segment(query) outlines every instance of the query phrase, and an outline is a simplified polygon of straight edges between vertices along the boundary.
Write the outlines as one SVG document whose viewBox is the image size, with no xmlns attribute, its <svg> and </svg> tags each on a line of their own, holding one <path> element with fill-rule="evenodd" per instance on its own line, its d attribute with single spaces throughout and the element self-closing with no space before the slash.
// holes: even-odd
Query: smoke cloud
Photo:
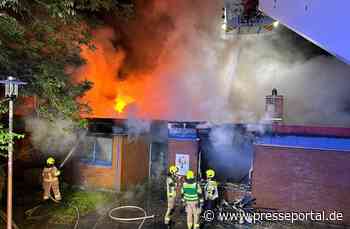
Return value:
<svg viewBox="0 0 350 229">
<path fill-rule="evenodd" d="M 56 120 L 52 122 L 45 120 L 37 118 L 29 118 L 25 120 L 25 124 L 26 132 L 29 132 L 30 134 L 31 141 L 35 149 L 46 155 L 62 156 L 69 152 L 77 140 L 77 137 L 71 129 L 73 125 L 72 121 L 66 120 Z"/>
<path fill-rule="evenodd" d="M 114 108 L 117 96 L 128 96 L 130 103 L 137 108 L 136 118 L 172 120 L 205 120 L 215 123 L 236 122 L 255 123 L 262 119 L 264 112 L 264 98 L 274 87 L 285 96 L 285 119 L 287 123 L 304 124 L 350 126 L 350 84 L 348 84 L 350 68 L 333 57 L 323 53 L 317 48 L 285 29 L 265 34 L 234 36 L 229 39 L 223 39 L 221 30 L 222 0 L 182 0 L 172 1 L 154 0 L 150 1 L 136 0 L 135 8 L 136 12 L 135 19 L 123 24 L 115 18 L 108 18 L 106 22 L 108 26 L 95 30 L 95 44 L 98 49 L 94 51 L 83 48 L 82 56 L 87 60 L 87 65 L 77 69 L 75 75 L 77 79 L 90 79 L 96 84 L 84 99 L 89 102 L 94 111 L 92 116 L 99 117 L 128 118 L 128 112 L 117 113 Z"/>
<path fill-rule="evenodd" d="M 264 103 L 264 96 L 271 93 L 271 88 L 277 88 L 280 94 L 285 95 L 285 121 L 289 124 L 323 125 L 340 126 L 350 126 L 349 92 L 350 86 L 347 82 L 349 79 L 350 67 L 339 61 L 334 57 L 321 52 L 301 38 L 288 31 L 282 30 L 277 33 L 261 35 L 251 35 L 241 40 L 242 51 L 240 57 L 239 67 L 237 70 L 235 79 L 232 83 L 231 99 L 232 103 L 237 105 L 236 109 L 241 111 L 245 109 L 251 111 L 259 117 L 263 117 Z"/>
<path fill-rule="evenodd" d="M 225 125 L 219 125 L 217 126 L 212 126 L 207 141 L 203 141 L 202 148 L 204 151 L 205 167 L 214 169 L 217 173 L 217 179 L 223 181 L 238 182 L 247 181 L 249 169 L 251 168 L 252 152 L 254 137 L 253 135 L 246 132 L 243 126 Z"/>
<path fill-rule="evenodd" d="M 149 133 L 151 129 L 151 121 L 139 119 L 135 117 L 130 117 L 126 120 L 126 124 L 128 135 L 128 140 L 131 141 L 135 140 L 137 138 L 141 135 L 144 134 Z"/>
</svg>

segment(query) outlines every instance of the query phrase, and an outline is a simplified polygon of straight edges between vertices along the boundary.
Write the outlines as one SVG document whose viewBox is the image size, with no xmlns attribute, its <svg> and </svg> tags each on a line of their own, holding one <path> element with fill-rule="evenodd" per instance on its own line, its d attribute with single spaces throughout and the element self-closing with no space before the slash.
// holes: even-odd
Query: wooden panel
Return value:
<svg viewBox="0 0 350 229">
<path fill-rule="evenodd" d="M 121 187 L 122 181 L 121 175 L 122 173 L 122 159 L 123 153 L 122 155 L 123 141 L 123 136 L 114 136 L 113 141 L 113 150 L 116 157 L 115 164 L 116 162 L 115 171 L 115 175 L 116 173 L 115 180 L 115 187 L 116 191 L 119 191 L 123 188 Z"/>
<path fill-rule="evenodd" d="M 115 190 L 117 183 L 116 174 L 117 176 L 116 167 L 116 152 L 115 141 L 113 141 L 112 158 L 112 166 L 104 166 L 88 164 L 82 162 L 76 161 L 72 164 L 78 165 L 72 169 L 74 169 L 74 183 L 82 185 L 89 188 L 98 188 L 111 189 Z"/>
<path fill-rule="evenodd" d="M 106 167 L 81 163 L 78 164 L 78 168 L 79 178 L 78 183 L 84 186 L 91 188 L 97 188 L 114 189 L 115 187 L 115 168 L 113 167 Z"/>
<path fill-rule="evenodd" d="M 127 136 L 124 136 L 122 142 L 121 173 L 121 186 L 122 190 L 128 189 L 134 185 L 144 182 L 147 179 L 149 170 L 149 145 L 144 137 L 140 137 L 134 140 L 128 140 Z"/>
</svg>

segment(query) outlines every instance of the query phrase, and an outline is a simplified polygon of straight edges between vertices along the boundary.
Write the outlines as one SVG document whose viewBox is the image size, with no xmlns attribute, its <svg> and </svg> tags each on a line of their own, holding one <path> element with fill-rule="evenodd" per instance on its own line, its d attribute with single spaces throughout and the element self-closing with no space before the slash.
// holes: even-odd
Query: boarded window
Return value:
<svg viewBox="0 0 350 229">
<path fill-rule="evenodd" d="M 89 136 L 85 139 L 84 143 L 81 148 L 82 156 L 82 161 L 88 163 L 100 165 L 112 165 L 112 138 L 110 137 L 103 137 Z"/>
</svg>

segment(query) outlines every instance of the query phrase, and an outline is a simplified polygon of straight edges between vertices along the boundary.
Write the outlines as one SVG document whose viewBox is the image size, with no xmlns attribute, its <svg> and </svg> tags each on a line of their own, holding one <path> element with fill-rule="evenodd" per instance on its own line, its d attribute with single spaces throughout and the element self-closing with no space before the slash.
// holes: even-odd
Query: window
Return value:
<svg viewBox="0 0 350 229">
<path fill-rule="evenodd" d="M 81 148 L 82 158 L 80 159 L 84 162 L 92 164 L 110 166 L 112 165 L 112 138 L 110 137 L 105 137 L 87 136 Z"/>
</svg>

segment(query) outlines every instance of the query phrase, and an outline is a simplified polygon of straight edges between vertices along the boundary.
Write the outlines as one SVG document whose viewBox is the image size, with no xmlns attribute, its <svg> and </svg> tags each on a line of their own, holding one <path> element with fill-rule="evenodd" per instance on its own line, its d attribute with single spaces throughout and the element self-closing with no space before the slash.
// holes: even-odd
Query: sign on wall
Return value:
<svg viewBox="0 0 350 229">
<path fill-rule="evenodd" d="M 192 125 L 188 123 L 175 122 L 177 123 L 168 123 L 168 137 L 171 139 L 178 139 L 189 140 L 193 140 L 197 139 L 197 130 L 193 123 Z"/>
<path fill-rule="evenodd" d="M 179 170 L 179 175 L 183 175 L 182 176 L 186 175 L 186 174 L 190 167 L 190 163 L 189 156 L 188 154 L 183 154 L 177 153 L 176 156 L 176 165 Z"/>
</svg>

